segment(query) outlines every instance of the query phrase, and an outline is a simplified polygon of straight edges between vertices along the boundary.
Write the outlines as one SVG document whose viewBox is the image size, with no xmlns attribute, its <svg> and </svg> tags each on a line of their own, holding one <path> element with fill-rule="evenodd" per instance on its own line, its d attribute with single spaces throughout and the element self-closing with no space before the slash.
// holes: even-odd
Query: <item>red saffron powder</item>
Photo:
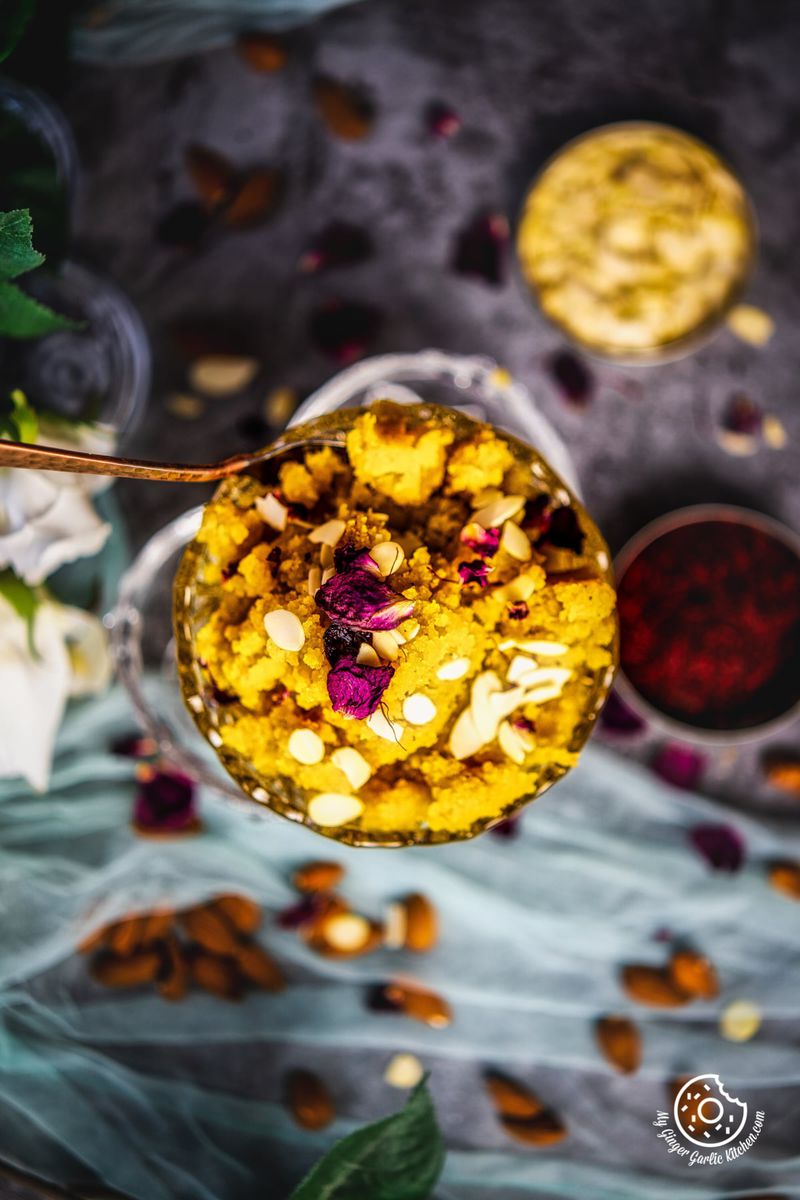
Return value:
<svg viewBox="0 0 800 1200">
<path fill-rule="evenodd" d="M 800 560 L 784 542 L 766 532 L 738 521 L 716 518 L 687 524 L 663 534 L 646 546 L 628 566 L 618 584 L 622 668 L 630 683 L 645 701 L 668 716 L 699 729 L 736 730 L 758 726 L 784 713 L 800 696 Z"/>
</svg>

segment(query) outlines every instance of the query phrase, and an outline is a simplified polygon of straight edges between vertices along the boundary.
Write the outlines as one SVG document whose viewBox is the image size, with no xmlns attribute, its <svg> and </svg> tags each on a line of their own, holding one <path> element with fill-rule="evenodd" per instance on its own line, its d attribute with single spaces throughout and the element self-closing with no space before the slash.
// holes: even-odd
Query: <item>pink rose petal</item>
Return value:
<svg viewBox="0 0 800 1200">
<path fill-rule="evenodd" d="M 622 735 L 632 735 L 643 731 L 646 727 L 644 720 L 625 703 L 616 692 L 611 691 L 599 716 L 599 722 L 602 728 L 612 733 Z"/>
<path fill-rule="evenodd" d="M 134 826 L 144 832 L 155 833 L 177 833 L 197 828 L 198 816 L 194 782 L 180 771 L 162 769 L 154 772 L 151 777 L 140 780 L 135 798 L 132 818 Z"/>
<path fill-rule="evenodd" d="M 689 790 L 696 788 L 702 775 L 705 765 L 705 757 L 690 747 L 675 743 L 669 743 L 660 750 L 652 761 L 651 767 L 655 774 L 668 783 L 678 788 Z"/>
<path fill-rule="evenodd" d="M 701 824 L 692 828 L 688 834 L 691 843 L 713 869 L 733 873 L 741 868 L 745 855 L 745 843 L 743 837 L 733 826 L 725 824 Z"/>
<path fill-rule="evenodd" d="M 327 689 L 334 710 L 359 719 L 365 719 L 378 709 L 383 695 L 393 676 L 394 668 L 390 665 L 376 667 L 358 663 L 351 659 L 342 658 L 328 672 Z"/>
<path fill-rule="evenodd" d="M 466 526 L 461 535 L 460 541 L 474 552 L 484 557 L 491 557 L 496 553 L 499 547 L 501 532 L 499 527 L 484 530 L 477 536 L 466 535 Z"/>
<path fill-rule="evenodd" d="M 488 586 L 488 576 L 491 570 L 490 566 L 482 560 L 479 559 L 466 563 L 459 564 L 458 571 L 462 585 L 476 584 L 483 589 Z"/>
</svg>

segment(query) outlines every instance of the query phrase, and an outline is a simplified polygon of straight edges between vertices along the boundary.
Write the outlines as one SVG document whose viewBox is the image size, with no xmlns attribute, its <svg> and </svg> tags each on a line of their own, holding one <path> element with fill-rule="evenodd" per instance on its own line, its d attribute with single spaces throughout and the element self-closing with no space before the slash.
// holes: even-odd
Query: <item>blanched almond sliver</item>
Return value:
<svg viewBox="0 0 800 1200">
<path fill-rule="evenodd" d="M 418 634 L 420 630 L 420 626 L 419 622 L 415 620 L 411 620 L 404 623 L 405 626 L 402 631 L 402 636 L 406 642 L 413 640 Z M 394 632 L 397 634 L 401 631 L 399 629 Z"/>
<path fill-rule="evenodd" d="M 416 693 L 404 699 L 403 705 L 403 716 L 410 725 L 424 725 L 434 720 L 437 714 L 437 707 L 430 698 L 421 693 Z"/>
<path fill-rule="evenodd" d="M 379 666 L 381 661 L 373 646 L 365 642 L 360 645 L 356 660 L 357 664 L 372 666 Z"/>
<path fill-rule="evenodd" d="M 369 553 L 370 558 L 375 562 L 382 576 L 386 577 L 398 570 L 402 566 L 405 556 L 403 549 L 397 542 L 387 541 L 373 546 Z"/>
<path fill-rule="evenodd" d="M 522 574 L 505 585 L 496 590 L 495 595 L 503 600 L 514 601 L 525 601 L 532 595 L 535 590 L 535 585 L 533 580 L 528 574 Z"/>
<path fill-rule="evenodd" d="M 517 495 L 508 495 L 489 503 L 472 514 L 471 520 L 481 525 L 486 529 L 499 526 L 516 515 L 524 506 L 526 497 Z"/>
<path fill-rule="evenodd" d="M 277 609 L 265 614 L 263 621 L 265 630 L 273 643 L 281 649 L 290 652 L 298 652 L 305 643 L 305 634 L 301 623 L 296 615 L 285 609 Z"/>
<path fill-rule="evenodd" d="M 509 666 L 506 676 L 507 682 L 512 684 L 516 683 L 525 682 L 525 676 L 537 671 L 539 668 L 535 660 L 525 655 L 518 654 L 513 657 Z"/>
<path fill-rule="evenodd" d="M 315 765 L 323 760 L 325 753 L 325 746 L 323 741 L 315 731 L 307 729 L 296 729 L 291 735 L 288 742 L 288 750 L 291 756 L 303 765 Z"/>
<path fill-rule="evenodd" d="M 378 736 L 390 741 L 399 742 L 403 736 L 404 730 L 404 726 L 385 717 L 383 713 L 378 710 L 370 715 L 365 721 L 370 730 Z"/>
<path fill-rule="evenodd" d="M 515 728 L 507 721 L 503 721 L 498 728 L 497 740 L 502 750 L 510 760 L 520 765 L 524 763 L 527 752 L 529 748 L 525 740 Z"/>
<path fill-rule="evenodd" d="M 463 657 L 450 660 L 442 664 L 436 671 L 437 678 L 441 680 L 453 681 L 463 678 L 468 672 L 471 664 L 469 658 Z"/>
<path fill-rule="evenodd" d="M 543 657 L 558 657 L 568 652 L 569 647 L 563 643 L 538 639 L 525 639 L 512 642 L 518 649 Z"/>
<path fill-rule="evenodd" d="M 335 574 L 335 570 L 333 566 L 328 566 L 322 571 L 321 580 L 322 584 L 326 583 Z"/>
<path fill-rule="evenodd" d="M 330 792 L 317 794 L 308 802 L 308 814 L 313 823 L 325 827 L 334 827 L 343 825 L 358 818 L 361 814 L 364 808 L 362 801 L 352 795 Z"/>
<path fill-rule="evenodd" d="M 490 707 L 497 723 L 512 712 L 524 702 L 527 696 L 525 688 L 521 686 L 517 686 L 506 691 L 493 693 L 489 698 Z"/>
<path fill-rule="evenodd" d="M 500 691 L 502 686 L 498 677 L 493 671 L 480 672 L 473 682 L 471 690 L 471 708 L 473 724 L 478 733 L 485 742 L 492 740 L 495 736 L 498 719 L 495 714 L 490 704 L 490 698 L 493 693 Z"/>
<path fill-rule="evenodd" d="M 397 659 L 400 653 L 398 643 L 392 631 L 378 631 L 372 634 L 372 647 L 381 658 L 388 661 L 393 661 Z"/>
<path fill-rule="evenodd" d="M 556 667 L 539 667 L 535 672 L 525 676 L 521 681 L 527 689 L 546 687 L 554 687 L 562 690 L 572 673 L 569 669 Z"/>
<path fill-rule="evenodd" d="M 449 749 L 454 758 L 461 760 L 474 754 L 483 747 L 488 739 L 483 738 L 475 725 L 471 708 L 467 707 L 458 717 L 452 728 L 449 739 Z"/>
<path fill-rule="evenodd" d="M 372 771 L 365 758 L 354 748 L 346 747 L 340 747 L 332 753 L 331 760 L 336 767 L 343 772 L 351 786 L 356 790 L 363 786 L 370 778 Z"/>
<path fill-rule="evenodd" d="M 322 581 L 322 574 L 319 567 L 315 566 L 309 569 L 307 587 L 308 593 L 313 598 L 321 585 Z"/>
<path fill-rule="evenodd" d="M 532 558 L 532 550 L 530 540 L 521 528 L 511 521 L 506 521 L 503 527 L 500 543 L 500 548 L 519 561 L 526 562 Z"/>
<path fill-rule="evenodd" d="M 333 548 L 327 543 L 325 542 L 320 545 L 320 566 L 324 569 L 333 567 L 334 559 Z"/>
<path fill-rule="evenodd" d="M 308 535 L 309 541 L 316 544 L 325 544 L 332 548 L 338 543 L 345 529 L 345 522 L 340 519 L 332 519 L 310 531 Z"/>
<path fill-rule="evenodd" d="M 551 700 L 558 698 L 562 693 L 564 687 L 553 685 L 544 685 L 532 689 L 526 693 L 525 702 L 535 704 L 543 704 Z"/>
<path fill-rule="evenodd" d="M 257 511 L 266 524 L 278 531 L 283 531 L 286 527 L 289 509 L 271 492 L 265 496 L 256 498 L 255 505 Z"/>
</svg>

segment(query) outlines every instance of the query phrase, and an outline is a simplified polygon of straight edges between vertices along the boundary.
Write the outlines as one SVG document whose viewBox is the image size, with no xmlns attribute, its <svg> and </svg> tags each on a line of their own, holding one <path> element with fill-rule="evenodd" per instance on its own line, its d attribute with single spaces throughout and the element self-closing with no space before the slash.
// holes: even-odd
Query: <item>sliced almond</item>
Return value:
<svg viewBox="0 0 800 1200">
<path fill-rule="evenodd" d="M 266 524 L 278 531 L 285 531 L 289 510 L 271 491 L 265 496 L 256 498 L 255 504 L 256 509 Z"/>
<path fill-rule="evenodd" d="M 486 529 L 500 526 L 515 516 L 524 506 L 526 497 L 517 495 L 507 495 L 491 502 L 474 512 L 471 519 Z"/>
<path fill-rule="evenodd" d="M 363 916 L 353 913 L 345 913 L 332 916 L 324 922 L 321 933 L 331 948 L 343 954 L 354 954 L 364 949 L 371 939 L 372 928 L 370 922 Z"/>
<path fill-rule="evenodd" d="M 379 631 L 372 634 L 372 647 L 377 654 L 383 659 L 387 661 L 395 661 L 399 656 L 400 652 L 398 643 L 392 631 Z"/>
<path fill-rule="evenodd" d="M 327 566 L 322 572 L 321 581 L 324 585 L 335 574 L 335 570 L 333 566 Z"/>
<path fill-rule="evenodd" d="M 496 595 L 503 599 L 511 601 L 527 601 L 535 590 L 535 585 L 533 580 L 528 574 L 522 574 L 502 587 L 497 589 Z"/>
<path fill-rule="evenodd" d="M 322 584 L 322 573 L 319 567 L 313 565 L 309 571 L 307 586 L 308 593 L 313 599 Z"/>
<path fill-rule="evenodd" d="M 571 670 L 567 668 L 551 667 L 537 667 L 535 671 L 527 673 L 520 681 L 529 690 L 547 687 L 562 690 L 572 674 Z"/>
<path fill-rule="evenodd" d="M 335 827 L 347 824 L 357 819 L 362 813 L 364 806 L 362 801 L 353 795 L 331 792 L 316 794 L 308 803 L 308 814 L 313 823 L 323 827 Z"/>
<path fill-rule="evenodd" d="M 465 657 L 452 659 L 442 664 L 436 671 L 437 679 L 448 681 L 454 681 L 462 678 L 468 673 L 471 664 L 469 658 Z"/>
<path fill-rule="evenodd" d="M 210 396 L 220 397 L 234 394 L 243 390 L 254 380 L 260 369 L 260 362 L 253 357 L 212 354 L 195 359 L 189 369 L 189 379 L 192 387 Z"/>
<path fill-rule="evenodd" d="M 326 860 L 318 860 L 306 863 L 297 868 L 292 877 L 292 884 L 299 891 L 305 894 L 310 894 L 330 891 L 340 882 L 344 875 L 344 868 L 341 864 Z"/>
<path fill-rule="evenodd" d="M 490 707 L 497 723 L 509 715 L 527 699 L 527 694 L 523 686 L 516 686 L 506 691 L 494 693 L 489 698 Z"/>
<path fill-rule="evenodd" d="M 332 752 L 331 760 L 336 767 L 341 770 L 354 790 L 358 790 L 368 781 L 372 773 L 371 767 L 364 757 L 355 748 L 341 747 Z"/>
<path fill-rule="evenodd" d="M 346 525 L 344 521 L 340 519 L 332 519 L 310 531 L 308 535 L 309 541 L 315 544 L 323 544 L 332 548 L 336 546 L 345 531 Z"/>
<path fill-rule="evenodd" d="M 490 703 L 490 698 L 493 693 L 500 691 L 502 686 L 498 677 L 494 671 L 485 671 L 476 676 L 471 689 L 471 709 L 474 726 L 484 743 L 494 739 L 498 720 Z"/>
<path fill-rule="evenodd" d="M 315 765 L 323 760 L 325 753 L 325 746 L 323 741 L 315 731 L 307 729 L 296 729 L 291 735 L 288 742 L 288 750 L 290 755 L 300 763 L 306 765 Z"/>
<path fill-rule="evenodd" d="M 386 740 L 399 743 L 404 733 L 404 726 L 386 717 L 381 711 L 377 710 L 366 719 L 366 723 L 372 732 Z"/>
<path fill-rule="evenodd" d="M 379 666 L 382 662 L 378 654 L 372 645 L 364 641 L 360 646 L 356 659 L 357 664 L 372 666 Z"/>
<path fill-rule="evenodd" d="M 415 693 L 404 700 L 403 705 L 403 715 L 408 724 L 420 726 L 427 724 L 434 720 L 437 714 L 437 707 L 430 698 L 421 693 Z"/>
<path fill-rule="evenodd" d="M 501 748 L 508 758 L 519 765 L 524 764 L 527 754 L 533 747 L 532 740 L 528 738 L 520 731 L 516 729 L 507 721 L 502 721 L 498 728 L 497 740 Z"/>
<path fill-rule="evenodd" d="M 486 740 L 479 732 L 475 724 L 471 708 L 467 707 L 457 718 L 452 728 L 448 742 L 450 753 L 458 760 L 462 760 L 474 754 L 486 744 Z"/>
<path fill-rule="evenodd" d="M 420 625 L 418 621 L 414 620 L 411 620 L 404 623 L 404 627 L 402 629 L 402 636 L 406 642 L 409 642 L 415 638 L 420 631 Z M 395 630 L 396 635 L 401 630 Z"/>
<path fill-rule="evenodd" d="M 505 521 L 499 547 L 518 561 L 526 562 L 532 558 L 532 548 L 529 538 L 518 525 L 510 521 Z"/>
<path fill-rule="evenodd" d="M 518 654 L 512 659 L 506 674 L 507 683 L 526 683 L 526 677 L 533 676 L 539 670 L 538 665 L 535 660 L 525 655 Z"/>
<path fill-rule="evenodd" d="M 768 880 L 773 888 L 791 899 L 800 900 L 800 863 L 789 860 L 775 861 L 770 866 L 768 872 Z"/>
<path fill-rule="evenodd" d="M 298 652 L 305 643 L 305 634 L 301 623 L 298 617 L 287 609 L 277 609 L 265 614 L 263 621 L 265 630 L 272 642 L 279 648 L 288 652 Z"/>
<path fill-rule="evenodd" d="M 542 657 L 558 657 L 563 655 L 568 652 L 569 646 L 559 642 L 552 642 L 540 639 L 522 639 L 511 643 L 521 650 Z"/>
<path fill-rule="evenodd" d="M 405 557 L 404 549 L 396 542 L 388 541 L 373 546 L 369 552 L 370 556 L 377 566 L 381 574 L 386 577 L 397 571 L 403 564 Z"/>
<path fill-rule="evenodd" d="M 322 542 L 320 548 L 319 560 L 321 568 L 325 569 L 333 567 L 334 563 L 334 557 L 333 548 L 328 542 Z"/>
</svg>

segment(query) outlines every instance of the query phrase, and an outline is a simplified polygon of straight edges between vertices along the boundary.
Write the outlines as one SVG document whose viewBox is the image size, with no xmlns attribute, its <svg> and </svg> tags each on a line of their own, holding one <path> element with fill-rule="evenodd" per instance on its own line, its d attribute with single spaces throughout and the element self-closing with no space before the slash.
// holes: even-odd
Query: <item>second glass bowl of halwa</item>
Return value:
<svg viewBox="0 0 800 1200">
<path fill-rule="evenodd" d="M 226 479 L 206 508 L 201 528 L 184 553 L 174 587 L 174 615 L 180 683 L 190 713 L 228 772 L 252 800 L 348 844 L 386 846 L 447 842 L 473 836 L 507 818 L 554 783 L 574 764 L 610 685 L 616 659 L 615 603 L 607 548 L 584 508 L 539 455 L 522 441 L 451 409 L 379 399 L 365 408 L 340 410 L 287 431 L 255 474 Z"/>
</svg>

